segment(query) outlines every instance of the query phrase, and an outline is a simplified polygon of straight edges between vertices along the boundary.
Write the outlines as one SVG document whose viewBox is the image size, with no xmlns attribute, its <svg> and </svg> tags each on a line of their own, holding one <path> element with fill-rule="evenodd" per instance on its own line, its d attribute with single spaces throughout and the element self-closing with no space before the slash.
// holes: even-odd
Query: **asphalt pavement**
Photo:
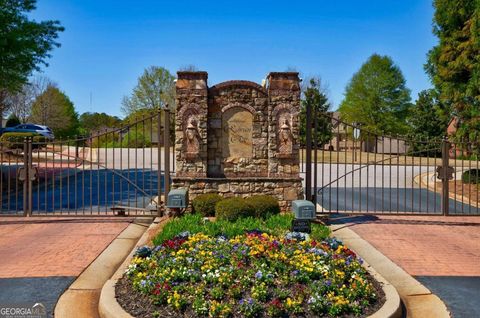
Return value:
<svg viewBox="0 0 480 318">
<path fill-rule="evenodd" d="M 480 277 L 468 277 L 436 276 L 416 276 L 415 278 L 418 280 L 443 300 L 452 314 L 452 318 L 467 318 L 480 317 Z"/>
</svg>

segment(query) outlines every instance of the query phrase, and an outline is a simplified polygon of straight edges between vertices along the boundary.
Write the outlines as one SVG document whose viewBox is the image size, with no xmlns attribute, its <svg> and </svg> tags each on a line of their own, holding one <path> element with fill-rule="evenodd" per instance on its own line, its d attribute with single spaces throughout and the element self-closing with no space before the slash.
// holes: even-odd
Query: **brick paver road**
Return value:
<svg viewBox="0 0 480 318">
<path fill-rule="evenodd" d="M 13 306 L 17 304 L 28 304 L 32 305 L 39 302 L 45 306 L 49 317 L 53 315 L 55 305 L 63 292 L 90 263 L 128 226 L 132 219 L 125 218 L 49 218 L 0 217 L 0 306 Z"/>
<path fill-rule="evenodd" d="M 463 318 L 480 317 L 480 217 L 474 217 L 394 216 L 360 216 L 344 219 L 340 221 L 354 231 L 436 294 L 444 301 L 451 312 L 453 318 Z"/>
<path fill-rule="evenodd" d="M 0 278 L 62 276 L 78 276 L 110 243 L 117 235 L 127 227 L 131 219 L 125 218 L 94 219 L 76 218 L 12 218 L 0 217 Z"/>
<path fill-rule="evenodd" d="M 480 276 L 480 217 L 438 217 L 430 216 L 426 217 L 418 216 L 381 216 L 377 217 L 352 217 L 353 223 L 350 228 L 413 276 Z"/>
</svg>

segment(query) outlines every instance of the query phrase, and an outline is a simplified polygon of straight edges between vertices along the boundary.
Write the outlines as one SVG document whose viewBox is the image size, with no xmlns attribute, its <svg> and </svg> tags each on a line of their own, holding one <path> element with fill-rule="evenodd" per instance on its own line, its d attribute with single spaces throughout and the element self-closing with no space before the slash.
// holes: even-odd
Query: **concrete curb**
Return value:
<svg viewBox="0 0 480 318">
<path fill-rule="evenodd" d="M 440 298 L 434 294 L 428 289 L 381 253 L 370 244 L 353 231 L 349 229 L 347 224 L 340 225 L 331 225 L 332 233 L 334 236 L 342 240 L 345 244 L 359 255 L 369 264 L 369 268 L 373 267 L 396 291 L 405 305 L 406 309 L 406 316 L 410 318 L 446 318 L 451 316 L 446 306 Z M 401 309 L 397 316 L 380 316 L 372 315 L 375 317 L 401 317 Z"/>
<path fill-rule="evenodd" d="M 440 186 L 432 186 L 430 182 L 428 182 L 432 175 L 435 175 L 435 172 L 425 172 L 414 177 L 414 182 L 420 185 L 433 192 L 435 192 L 441 194 L 442 192 L 442 187 Z M 470 200 L 469 198 L 462 195 L 450 192 L 449 193 L 449 198 L 462 203 L 470 205 L 477 208 L 480 208 L 480 203 Z M 427 181 L 423 180 L 426 179 Z"/>
<path fill-rule="evenodd" d="M 127 226 L 107 247 L 77 278 L 61 296 L 55 307 L 54 314 L 55 317 L 70 317 L 87 318 L 98 317 L 98 303 L 101 290 L 105 282 L 112 276 L 124 259 L 133 248 L 138 240 L 146 230 L 148 226 L 152 221 L 152 217 L 137 217 L 134 221 Z"/>
<path fill-rule="evenodd" d="M 115 286 L 117 282 L 122 276 L 126 268 L 132 259 L 136 249 L 132 247 L 130 252 L 113 274 L 110 279 L 107 280 L 101 289 L 98 306 L 98 313 L 100 318 L 134 318 L 124 310 L 118 303 L 115 296 Z M 170 217 L 158 217 L 143 234 L 136 244 L 136 247 L 145 245 L 149 245 L 153 237 L 166 223 Z"/>
</svg>

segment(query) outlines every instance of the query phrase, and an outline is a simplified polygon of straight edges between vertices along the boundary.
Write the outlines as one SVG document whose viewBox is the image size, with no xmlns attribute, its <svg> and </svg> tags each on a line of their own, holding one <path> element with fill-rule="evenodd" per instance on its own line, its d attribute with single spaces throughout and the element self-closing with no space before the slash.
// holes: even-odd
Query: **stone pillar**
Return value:
<svg viewBox="0 0 480 318">
<path fill-rule="evenodd" d="M 273 177 L 278 176 L 286 176 L 299 177 L 300 168 L 299 165 L 299 123 L 300 101 L 300 80 L 297 72 L 273 72 L 268 75 L 268 90 L 269 105 L 268 109 L 269 123 L 268 144 L 269 176 Z"/>
<path fill-rule="evenodd" d="M 208 88 L 207 84 L 208 72 L 178 72 L 176 86 L 176 113 L 175 136 L 176 168 L 176 176 L 197 177 L 206 177 L 207 169 L 207 125 L 208 103 Z"/>
</svg>

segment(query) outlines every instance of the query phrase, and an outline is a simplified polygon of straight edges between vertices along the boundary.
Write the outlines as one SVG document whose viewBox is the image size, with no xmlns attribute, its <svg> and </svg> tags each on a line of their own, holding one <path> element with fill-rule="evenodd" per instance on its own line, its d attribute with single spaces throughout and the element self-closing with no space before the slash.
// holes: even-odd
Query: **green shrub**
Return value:
<svg viewBox="0 0 480 318">
<path fill-rule="evenodd" d="M 150 137 L 146 132 L 145 135 L 141 129 L 130 129 L 130 131 L 124 136 L 123 137 L 122 141 L 121 146 L 125 148 L 137 148 L 150 147 L 152 144 Z"/>
<path fill-rule="evenodd" d="M 462 180 L 464 183 L 479 184 L 480 182 L 480 169 L 471 169 L 462 173 Z"/>
<path fill-rule="evenodd" d="M 277 199 L 271 196 L 265 195 L 258 195 L 247 198 L 246 200 L 254 209 L 254 216 L 257 217 L 265 218 L 271 215 L 275 215 L 280 213 L 280 208 L 279 203 Z"/>
<path fill-rule="evenodd" d="M 8 118 L 6 123 L 5 126 L 6 127 L 14 127 L 22 123 L 20 122 L 19 118 L 16 115 L 12 113 Z"/>
<path fill-rule="evenodd" d="M 261 230 L 273 235 L 277 235 L 281 236 L 290 230 L 293 218 L 293 214 L 289 214 L 279 214 L 270 216 L 265 219 L 261 219 L 252 217 L 241 218 L 233 221 L 219 219 L 209 222 L 204 222 L 203 217 L 199 214 L 186 214 L 179 218 L 174 218 L 169 221 L 158 234 L 153 241 L 155 245 L 159 245 L 165 241 L 170 239 L 183 232 L 188 231 L 191 235 L 201 232 L 210 236 L 224 235 L 229 238 L 246 233 L 244 231 L 255 230 Z M 329 228 L 323 225 L 313 223 L 311 237 L 316 240 L 321 240 L 329 236 L 330 233 Z"/>
<path fill-rule="evenodd" d="M 223 199 L 220 195 L 213 193 L 207 193 L 209 194 L 204 194 L 200 195 L 194 199 L 193 199 L 192 203 L 194 212 L 198 213 L 205 217 L 215 216 L 215 207 L 217 203 Z"/>
<path fill-rule="evenodd" d="M 0 136 L 0 142 L 3 147 L 13 149 L 23 148 L 24 144 L 25 138 L 29 137 L 33 137 L 32 143 L 42 143 L 48 140 L 43 136 L 35 133 L 27 132 L 6 132 Z M 35 144 L 34 147 L 35 149 Z"/>
<path fill-rule="evenodd" d="M 120 136 L 118 132 L 111 132 L 107 133 L 100 133 L 96 136 L 90 139 L 90 146 L 93 148 L 102 148 L 106 147 L 107 148 L 120 147 Z"/>
<path fill-rule="evenodd" d="M 229 198 L 221 201 L 216 204 L 215 212 L 217 218 L 232 221 L 244 217 L 254 216 L 254 209 L 245 199 L 237 197 L 232 197 L 234 198 Z"/>
</svg>

